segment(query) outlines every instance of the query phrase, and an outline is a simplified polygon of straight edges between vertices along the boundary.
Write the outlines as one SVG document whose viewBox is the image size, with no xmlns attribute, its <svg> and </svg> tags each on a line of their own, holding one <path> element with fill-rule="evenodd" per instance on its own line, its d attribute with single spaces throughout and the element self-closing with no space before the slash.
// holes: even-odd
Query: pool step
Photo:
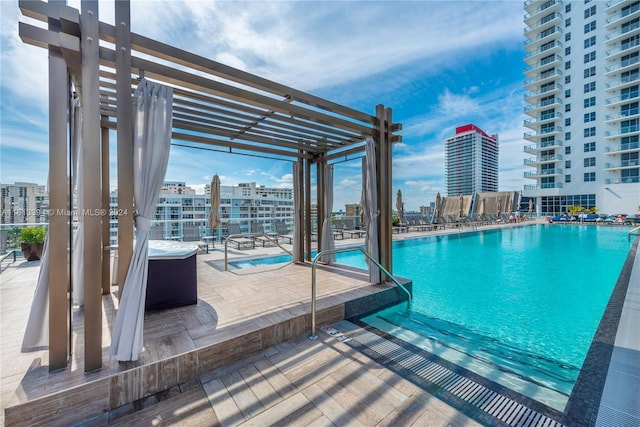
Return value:
<svg viewBox="0 0 640 427">
<path fill-rule="evenodd" d="M 558 411 L 519 395 L 487 380 L 483 380 L 460 370 L 453 365 L 418 349 L 414 350 L 406 346 L 347 321 L 341 321 L 323 330 L 338 339 L 365 353 L 390 369 L 414 381 L 427 391 L 437 396 L 451 405 L 484 423 L 494 425 L 532 427 L 543 426 L 548 427 L 563 426 L 557 421 L 562 414 Z"/>
</svg>

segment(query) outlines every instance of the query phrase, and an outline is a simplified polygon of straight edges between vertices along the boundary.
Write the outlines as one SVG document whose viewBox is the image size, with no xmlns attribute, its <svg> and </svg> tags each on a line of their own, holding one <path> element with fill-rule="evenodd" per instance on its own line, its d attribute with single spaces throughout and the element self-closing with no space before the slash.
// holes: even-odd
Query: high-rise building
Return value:
<svg viewBox="0 0 640 427">
<path fill-rule="evenodd" d="M 535 183 L 524 187 L 523 197 L 534 199 L 538 214 L 555 214 L 568 211 L 568 206 L 597 207 L 601 213 L 636 213 L 640 204 L 639 156 L 640 116 L 640 2 L 616 0 L 604 1 L 565 1 L 553 0 L 537 1 L 527 0 L 524 4 L 526 78 L 525 83 L 525 112 L 530 118 L 523 124 L 531 130 L 523 135 L 531 144 L 525 146 L 524 151 L 533 157 L 524 160 L 525 165 L 535 169 L 524 174 Z"/>
<path fill-rule="evenodd" d="M 13 184 L 0 184 L 0 223 L 5 224 L 24 224 L 28 223 L 32 224 L 48 222 L 49 215 L 48 210 L 48 194 L 44 185 L 32 183 L 17 182 Z"/>
<path fill-rule="evenodd" d="M 479 192 L 493 192 L 498 191 L 498 164 L 499 148 L 497 135 L 489 135 L 473 124 L 468 124 L 456 128 L 456 135 L 446 139 L 445 148 L 445 166 L 447 190 L 447 196 L 470 195 Z"/>
</svg>

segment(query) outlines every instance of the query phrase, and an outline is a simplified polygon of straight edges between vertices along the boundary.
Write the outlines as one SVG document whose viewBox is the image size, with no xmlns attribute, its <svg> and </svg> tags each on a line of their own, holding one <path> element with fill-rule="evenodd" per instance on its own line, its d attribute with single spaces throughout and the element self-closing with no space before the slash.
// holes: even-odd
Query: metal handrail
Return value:
<svg viewBox="0 0 640 427">
<path fill-rule="evenodd" d="M 11 255 L 13 255 L 13 262 L 15 263 L 17 260 L 16 253 L 19 251 L 14 249 L 5 254 L 0 257 L 0 274 L 2 270 L 2 262 L 4 262 L 6 258 L 7 258 Z"/>
<path fill-rule="evenodd" d="M 634 228 L 628 232 L 628 242 L 630 242 L 630 238 L 633 233 L 636 232 L 637 232 L 637 235 L 640 235 L 640 226 Z"/>
<path fill-rule="evenodd" d="M 377 267 L 385 273 L 388 278 L 392 280 L 395 284 L 407 294 L 408 300 L 407 299 L 409 305 L 412 299 L 410 292 L 376 260 L 362 247 L 349 247 L 347 248 L 343 248 L 331 249 L 319 252 L 313 259 L 312 264 L 312 288 L 311 311 L 311 333 L 308 338 L 311 340 L 315 340 L 319 337 L 316 334 L 316 266 L 319 259 L 323 256 L 330 254 L 340 253 L 354 251 L 358 251 L 362 252 L 364 256 L 374 263 Z"/>
<path fill-rule="evenodd" d="M 249 234 L 235 234 L 229 235 L 225 238 L 224 245 L 224 271 L 228 271 L 228 243 L 229 239 L 233 238 L 242 237 L 263 237 L 269 240 L 269 241 L 277 246 L 289 255 L 293 256 L 292 252 L 281 246 L 277 241 L 273 239 L 269 236 L 263 233 L 251 233 Z"/>
</svg>

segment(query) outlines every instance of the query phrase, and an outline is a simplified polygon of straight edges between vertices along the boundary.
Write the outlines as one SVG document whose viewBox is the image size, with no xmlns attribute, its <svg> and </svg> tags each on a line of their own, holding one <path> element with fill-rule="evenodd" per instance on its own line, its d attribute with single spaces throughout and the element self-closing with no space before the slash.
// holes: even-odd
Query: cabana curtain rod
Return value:
<svg viewBox="0 0 640 427">
<path fill-rule="evenodd" d="M 232 147 L 227 150 L 218 149 L 207 147 L 203 147 L 193 146 L 177 143 L 172 142 L 171 146 L 208 151 L 217 152 L 225 154 L 231 154 L 259 158 L 281 161 L 291 162 L 292 163 L 298 160 L 280 158 L 268 156 L 246 153 L 236 151 L 232 151 L 233 149 Z"/>
</svg>

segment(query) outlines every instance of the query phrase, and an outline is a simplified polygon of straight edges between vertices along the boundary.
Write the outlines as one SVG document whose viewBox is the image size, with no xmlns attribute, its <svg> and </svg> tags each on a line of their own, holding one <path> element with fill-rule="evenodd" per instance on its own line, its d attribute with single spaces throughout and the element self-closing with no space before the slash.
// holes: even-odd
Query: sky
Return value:
<svg viewBox="0 0 640 427">
<path fill-rule="evenodd" d="M 393 121 L 402 123 L 403 142 L 393 145 L 393 195 L 400 188 L 407 212 L 434 201 L 437 191 L 446 196 L 444 140 L 455 133 L 456 127 L 471 123 L 500 138 L 499 190 L 520 190 L 531 181 L 524 178 L 524 117 L 523 1 L 269 1 L 251 2 L 229 1 L 131 1 L 132 31 L 205 57 L 374 115 L 377 103 L 393 109 Z M 47 51 L 22 43 L 18 36 L 18 21 L 34 23 L 20 14 L 16 0 L 0 0 L 1 24 L 0 101 L 0 183 L 27 182 L 46 184 L 48 164 L 48 96 Z M 172 147 L 165 181 L 183 181 L 201 193 L 213 174 L 219 174 L 223 186 L 251 182 L 270 187 L 292 187 L 291 162 Z M 334 165 L 334 212 L 343 209 L 346 203 L 359 203 L 361 184 L 361 161 L 355 160 Z M 100 1 L 99 19 L 114 24 L 114 1 Z M 115 153 L 112 149 L 112 188 L 116 188 Z M 81 4 L 74 0 L 67 3 L 78 10 Z"/>
</svg>

